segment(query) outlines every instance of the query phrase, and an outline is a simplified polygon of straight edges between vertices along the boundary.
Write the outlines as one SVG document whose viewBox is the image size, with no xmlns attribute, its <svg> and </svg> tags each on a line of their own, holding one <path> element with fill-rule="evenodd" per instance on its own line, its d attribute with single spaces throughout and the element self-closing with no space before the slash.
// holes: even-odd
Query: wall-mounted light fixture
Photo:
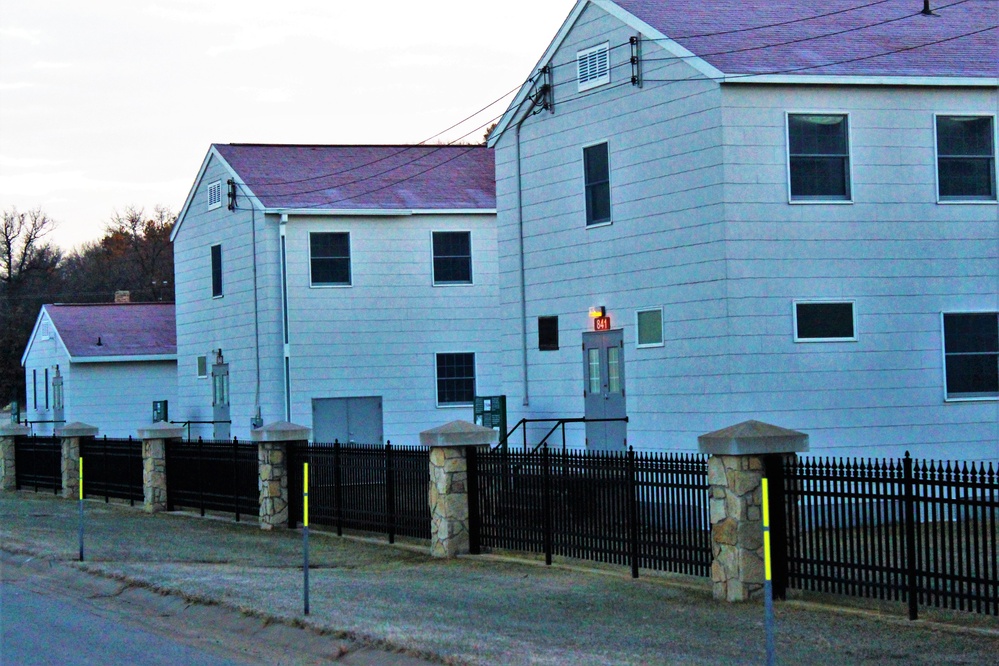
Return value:
<svg viewBox="0 0 999 666">
<path fill-rule="evenodd" d="M 594 319 L 606 316 L 606 310 L 605 306 L 594 306 L 589 308 L 589 317 Z"/>
</svg>

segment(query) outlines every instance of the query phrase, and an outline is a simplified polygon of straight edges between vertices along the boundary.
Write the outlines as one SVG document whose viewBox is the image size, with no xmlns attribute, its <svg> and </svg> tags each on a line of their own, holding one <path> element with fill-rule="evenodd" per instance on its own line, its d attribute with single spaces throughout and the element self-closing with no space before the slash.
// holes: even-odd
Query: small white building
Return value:
<svg viewBox="0 0 999 666">
<path fill-rule="evenodd" d="M 999 70 L 995 2 L 932 3 L 927 16 L 920 1 L 798 0 L 792 2 L 729 0 L 579 0 L 489 139 L 496 152 L 504 377 L 511 418 L 628 418 L 628 422 L 569 429 L 570 446 L 695 451 L 698 435 L 753 418 L 808 433 L 813 454 L 888 456 L 999 460 L 999 212 L 996 200 L 996 123 Z"/>
<path fill-rule="evenodd" d="M 315 441 L 414 444 L 419 432 L 458 418 L 471 420 L 473 396 L 497 394 L 500 386 L 494 171 L 492 151 L 482 146 L 340 146 L 217 144 L 210 147 L 173 231 L 178 333 L 178 409 L 170 411 L 173 420 L 190 422 L 192 435 L 246 438 L 254 424 L 286 420 L 312 427 Z"/>
<path fill-rule="evenodd" d="M 117 303 L 113 304 L 50 304 L 42 307 L 21 360 L 26 380 L 26 404 L 21 407 L 21 416 L 36 434 L 51 434 L 54 428 L 68 422 L 82 422 L 99 428 L 99 434 L 114 437 L 135 436 L 138 429 L 153 423 L 153 401 L 167 401 L 167 417 L 176 397 L 176 342 L 174 305 L 166 303 Z"/>
</svg>

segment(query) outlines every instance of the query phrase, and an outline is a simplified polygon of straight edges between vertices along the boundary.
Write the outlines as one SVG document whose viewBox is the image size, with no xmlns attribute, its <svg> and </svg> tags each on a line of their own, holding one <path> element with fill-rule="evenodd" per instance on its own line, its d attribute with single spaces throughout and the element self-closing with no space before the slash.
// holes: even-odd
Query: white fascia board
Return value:
<svg viewBox="0 0 999 666">
<path fill-rule="evenodd" d="M 564 41 L 582 12 L 592 0 L 578 0 L 542 56 L 531 71 L 536 72 L 553 57 L 555 53 Z M 487 141 L 487 147 L 492 148 L 511 123 L 520 108 L 526 100 L 531 90 L 531 86 L 527 77 L 514 99 L 510 104 Z"/>
<path fill-rule="evenodd" d="M 52 319 L 48 315 L 46 311 L 46 305 L 43 305 L 36 320 L 35 324 L 21 358 L 21 367 L 25 367 L 27 357 L 43 320 L 47 320 L 50 326 L 50 328 L 63 352 L 68 357 L 70 357 L 68 350 Z"/>
<path fill-rule="evenodd" d="M 497 209 L 490 209 L 264 209 L 265 213 L 285 216 L 312 217 L 316 216 L 325 217 L 402 217 L 428 215 L 497 215 Z"/>
<path fill-rule="evenodd" d="M 111 356 L 77 357 L 70 357 L 70 362 L 75 364 L 98 363 L 148 362 L 167 361 L 177 361 L 177 354 L 155 354 L 153 355 Z"/>
<path fill-rule="evenodd" d="M 252 207 L 260 210 L 264 208 L 259 200 L 246 184 L 240 176 L 220 154 L 213 144 L 206 155 L 182 208 L 170 236 L 170 242 L 174 241 L 181 227 L 198 188 L 203 178 L 208 165 L 213 157 L 227 170 L 234 181 L 240 186 Z"/>
<path fill-rule="evenodd" d="M 912 86 L 931 87 L 979 87 L 992 88 L 999 87 L 999 79 L 983 77 L 908 76 L 807 75 L 771 74 L 767 75 L 739 74 L 731 74 L 721 79 L 721 83 L 750 84 L 828 85 Z"/>
</svg>

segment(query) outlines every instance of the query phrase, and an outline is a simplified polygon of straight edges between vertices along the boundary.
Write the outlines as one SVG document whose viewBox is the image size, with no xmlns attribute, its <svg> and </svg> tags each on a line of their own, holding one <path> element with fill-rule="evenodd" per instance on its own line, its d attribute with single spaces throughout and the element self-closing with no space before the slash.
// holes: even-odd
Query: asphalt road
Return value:
<svg viewBox="0 0 999 666">
<path fill-rule="evenodd" d="M 374 650 L 357 650 L 340 641 L 283 625 L 271 625 L 222 607 L 189 604 L 180 599 L 98 577 L 68 567 L 25 556 L 0 553 L 0 666 L 77 666 L 119 664 L 139 666 L 242 666 L 262 664 L 326 664 L 334 662 L 350 664 L 419 664 L 418 660 Z"/>
</svg>

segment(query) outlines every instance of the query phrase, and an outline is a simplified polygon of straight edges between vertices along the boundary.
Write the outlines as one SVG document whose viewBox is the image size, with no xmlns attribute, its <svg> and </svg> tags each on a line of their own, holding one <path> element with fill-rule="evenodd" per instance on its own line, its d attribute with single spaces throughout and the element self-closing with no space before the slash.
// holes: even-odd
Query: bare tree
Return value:
<svg viewBox="0 0 999 666">
<path fill-rule="evenodd" d="M 0 281 L 9 285 L 13 285 L 34 271 L 45 271 L 53 269 L 58 263 L 61 256 L 60 251 L 42 239 L 56 229 L 56 223 L 38 208 L 21 213 L 15 208 L 3 211 L 0 227 Z"/>
</svg>

